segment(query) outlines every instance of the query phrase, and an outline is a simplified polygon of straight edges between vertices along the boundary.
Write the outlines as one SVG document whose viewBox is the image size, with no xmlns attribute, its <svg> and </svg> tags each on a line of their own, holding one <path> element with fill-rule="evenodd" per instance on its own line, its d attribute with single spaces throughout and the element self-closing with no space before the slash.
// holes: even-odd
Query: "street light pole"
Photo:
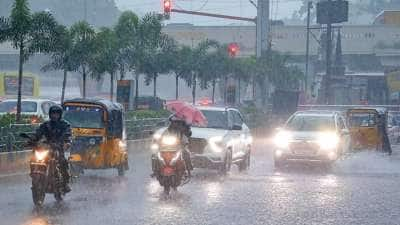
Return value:
<svg viewBox="0 0 400 225">
<path fill-rule="evenodd" d="M 310 36 L 310 14 L 312 6 L 312 2 L 310 1 L 308 2 L 307 17 L 307 27 L 306 44 L 306 57 L 305 74 L 305 92 L 306 94 L 308 89 L 309 73 L 309 54 Z"/>
<path fill-rule="evenodd" d="M 270 29 L 269 25 L 270 15 L 269 16 L 270 10 L 269 11 L 270 5 L 270 1 L 268 0 L 258 0 L 257 5 L 257 12 L 256 33 L 256 54 L 257 58 L 264 56 L 269 49 L 270 45 L 270 35 L 269 33 Z"/>
</svg>

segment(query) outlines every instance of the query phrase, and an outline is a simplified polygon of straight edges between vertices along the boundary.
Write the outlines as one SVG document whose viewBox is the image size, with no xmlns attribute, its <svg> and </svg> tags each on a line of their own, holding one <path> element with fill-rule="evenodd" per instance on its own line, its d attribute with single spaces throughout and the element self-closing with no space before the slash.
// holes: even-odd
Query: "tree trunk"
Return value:
<svg viewBox="0 0 400 225">
<path fill-rule="evenodd" d="M 135 109 L 136 111 L 138 107 L 136 106 L 138 106 L 137 101 L 138 103 L 139 91 L 139 74 L 136 74 L 135 81 L 135 105 L 134 103 L 135 107 Z"/>
<path fill-rule="evenodd" d="M 216 82 L 215 77 L 212 82 L 212 104 L 215 104 L 215 92 Z"/>
<path fill-rule="evenodd" d="M 197 77 L 194 73 L 193 77 L 192 86 L 192 97 L 193 105 L 195 105 L 196 99 L 196 92 L 197 80 L 196 82 Z"/>
<path fill-rule="evenodd" d="M 24 56 L 24 45 L 22 40 L 20 43 L 19 63 L 19 67 L 18 82 L 18 89 L 17 104 L 17 108 L 16 121 L 19 122 L 21 121 L 21 107 L 22 89 L 23 70 Z"/>
<path fill-rule="evenodd" d="M 61 104 L 63 104 L 65 97 L 66 82 L 67 80 L 67 71 L 65 68 L 63 72 L 64 72 L 62 87 L 61 100 Z"/>
<path fill-rule="evenodd" d="M 228 81 L 228 77 L 226 74 L 224 77 L 224 105 L 227 105 L 227 97 L 228 99 L 227 92 L 228 90 L 227 85 Z"/>
<path fill-rule="evenodd" d="M 113 103 L 114 97 L 114 72 L 111 72 L 110 75 L 110 99 Z"/>
<path fill-rule="evenodd" d="M 125 76 L 125 68 L 122 66 L 120 69 L 120 80 L 123 80 Z"/>
<path fill-rule="evenodd" d="M 241 80 L 239 76 L 238 81 L 238 105 L 242 104 L 241 103 Z"/>
<path fill-rule="evenodd" d="M 176 87 L 176 91 L 175 89 L 176 93 L 175 92 L 176 95 L 176 100 L 178 100 L 179 96 L 179 77 L 176 73 L 175 81 Z"/>
<path fill-rule="evenodd" d="M 256 99 L 255 86 L 256 84 L 255 79 L 253 76 L 252 83 L 252 98 L 254 102 Z"/>
<path fill-rule="evenodd" d="M 157 73 L 153 74 L 153 97 L 156 98 L 157 96 L 157 74 L 155 74 Z"/>
<path fill-rule="evenodd" d="M 83 97 L 85 100 L 86 96 L 86 69 L 84 65 L 83 67 Z"/>
</svg>

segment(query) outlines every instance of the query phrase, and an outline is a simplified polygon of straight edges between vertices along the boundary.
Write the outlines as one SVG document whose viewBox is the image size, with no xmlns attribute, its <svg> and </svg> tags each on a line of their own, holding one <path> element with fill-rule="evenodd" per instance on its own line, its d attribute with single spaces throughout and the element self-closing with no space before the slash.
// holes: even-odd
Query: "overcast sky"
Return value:
<svg viewBox="0 0 400 225">
<path fill-rule="evenodd" d="M 256 8 L 247 0 L 173 0 L 172 4 L 175 8 L 188 10 L 208 12 L 254 18 L 256 15 Z M 140 15 L 153 11 L 162 12 L 162 0 L 116 0 L 118 7 L 122 10 L 131 10 Z M 168 23 L 190 23 L 198 25 L 215 25 L 246 24 L 247 22 L 236 21 L 205 17 L 173 13 Z M 271 19 L 280 19 L 292 16 L 293 11 L 299 8 L 301 4 L 301 0 L 271 0 Z"/>
</svg>

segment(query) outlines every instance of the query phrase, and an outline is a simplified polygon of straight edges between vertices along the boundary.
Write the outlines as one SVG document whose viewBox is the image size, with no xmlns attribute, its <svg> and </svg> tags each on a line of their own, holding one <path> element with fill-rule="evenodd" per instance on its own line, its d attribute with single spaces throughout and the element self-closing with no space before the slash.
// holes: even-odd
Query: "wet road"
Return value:
<svg viewBox="0 0 400 225">
<path fill-rule="evenodd" d="M 164 224 L 189 224 L 193 225 L 212 224 L 218 225 L 239 224 L 369 224 L 400 224 L 400 152 L 391 157 L 374 153 L 358 153 L 338 162 L 332 169 L 328 170 L 319 167 L 299 165 L 283 171 L 274 171 L 271 153 L 261 144 L 257 144 L 252 156 L 252 167 L 247 173 L 239 173 L 235 166 L 228 177 L 221 177 L 213 171 L 196 170 L 190 183 L 181 188 L 168 199 L 162 194 L 162 190 L 158 183 L 149 177 L 150 170 L 149 153 L 145 151 L 130 152 L 131 169 L 124 178 L 117 177 L 115 170 L 103 171 L 89 171 L 72 184 L 73 192 L 67 196 L 64 203 L 56 204 L 52 196 L 47 196 L 44 208 L 40 211 L 35 211 L 31 201 L 30 180 L 27 176 L 4 178 L 0 179 L 0 225 L 59 225 Z"/>
</svg>

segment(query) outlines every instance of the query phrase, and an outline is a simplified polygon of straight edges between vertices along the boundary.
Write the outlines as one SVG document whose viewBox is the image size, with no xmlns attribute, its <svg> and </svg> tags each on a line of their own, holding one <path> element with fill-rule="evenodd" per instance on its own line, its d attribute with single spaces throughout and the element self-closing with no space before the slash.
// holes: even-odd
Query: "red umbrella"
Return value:
<svg viewBox="0 0 400 225">
<path fill-rule="evenodd" d="M 207 123 L 207 119 L 206 118 L 201 111 L 189 104 L 181 101 L 171 101 L 166 104 L 166 109 L 175 114 L 174 115 L 174 116 L 185 121 L 186 123 L 199 125 L 204 127 Z"/>
</svg>

